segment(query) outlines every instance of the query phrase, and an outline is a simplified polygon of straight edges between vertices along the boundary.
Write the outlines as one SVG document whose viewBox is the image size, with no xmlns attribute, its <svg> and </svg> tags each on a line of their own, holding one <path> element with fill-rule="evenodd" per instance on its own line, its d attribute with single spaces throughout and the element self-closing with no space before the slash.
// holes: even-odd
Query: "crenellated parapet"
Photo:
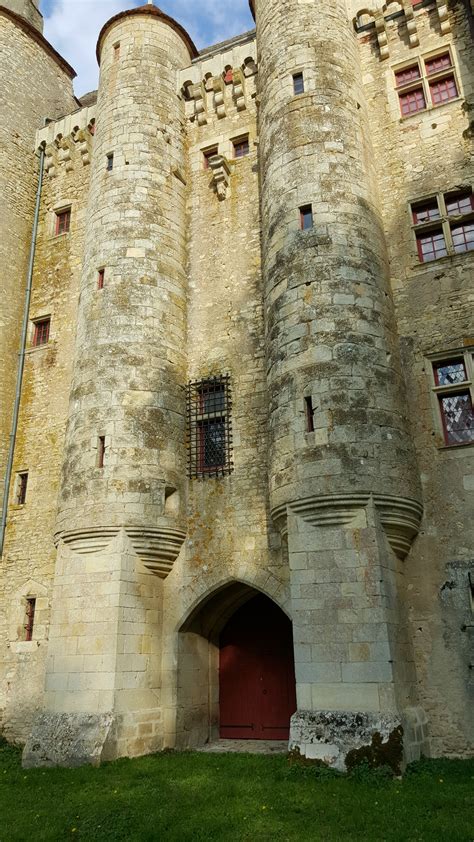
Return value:
<svg viewBox="0 0 474 842">
<path fill-rule="evenodd" d="M 218 52 L 203 55 L 194 60 L 193 64 L 180 72 L 179 79 L 180 92 L 185 102 L 186 118 L 192 122 L 196 122 L 198 126 L 204 126 L 211 122 L 248 110 L 255 104 L 257 71 L 255 41 L 251 39 L 241 43 L 232 43 L 231 47 Z"/>
<path fill-rule="evenodd" d="M 86 167 L 90 164 L 94 139 L 96 115 L 96 106 L 94 105 L 68 115 L 56 121 L 51 122 L 44 128 L 38 131 L 36 135 L 36 148 L 45 148 L 45 174 L 51 178 L 58 176 L 61 171 L 70 172 L 74 170 L 76 163 Z"/>
</svg>

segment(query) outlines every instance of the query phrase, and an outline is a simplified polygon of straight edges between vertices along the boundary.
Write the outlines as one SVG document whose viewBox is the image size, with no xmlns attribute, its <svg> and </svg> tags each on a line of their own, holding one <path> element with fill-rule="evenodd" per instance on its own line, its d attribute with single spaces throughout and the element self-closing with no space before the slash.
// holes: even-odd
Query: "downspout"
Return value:
<svg viewBox="0 0 474 842">
<path fill-rule="evenodd" d="M 45 151 L 41 146 L 40 153 L 39 171 L 35 209 L 30 249 L 25 300 L 24 306 L 22 330 L 16 382 L 16 388 L 11 430 L 9 440 L 9 447 L 4 486 L 4 492 L 0 524 L 0 558 L 3 554 L 8 508 L 8 504 L 18 423 L 22 384 L 24 368 L 30 304 L 35 253 L 43 178 Z"/>
</svg>

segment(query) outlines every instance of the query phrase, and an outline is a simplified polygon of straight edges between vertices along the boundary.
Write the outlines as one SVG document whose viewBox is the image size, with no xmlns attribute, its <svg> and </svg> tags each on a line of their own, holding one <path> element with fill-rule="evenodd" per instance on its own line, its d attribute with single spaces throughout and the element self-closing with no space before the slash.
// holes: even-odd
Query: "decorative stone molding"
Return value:
<svg viewBox="0 0 474 842">
<path fill-rule="evenodd" d="M 409 36 L 409 43 L 411 48 L 419 46 L 419 39 L 417 30 L 416 21 L 414 15 L 413 6 L 411 2 L 405 2 L 403 6 L 404 11 L 406 20 L 407 31 Z"/>
<path fill-rule="evenodd" d="M 220 155 L 215 155 L 209 158 L 209 168 L 212 172 L 212 184 L 220 202 L 226 198 L 230 184 L 230 167 L 228 162 L 224 156 Z"/>
<path fill-rule="evenodd" d="M 91 161 L 92 147 L 92 135 L 89 127 L 86 129 L 76 129 L 73 135 L 73 139 L 77 146 L 79 153 L 80 153 L 83 166 L 89 165 Z"/>
<path fill-rule="evenodd" d="M 404 559 L 408 553 L 414 539 L 418 533 L 423 512 L 421 504 L 414 500 L 396 497 L 366 493 L 350 495 L 334 495 L 311 497 L 278 507 L 272 511 L 272 517 L 283 536 L 287 533 L 287 517 L 288 509 L 316 527 L 327 526 L 345 526 L 354 520 L 359 512 L 367 507 L 368 503 L 372 499 L 391 548 L 399 558 Z"/>
<path fill-rule="evenodd" d="M 131 542 L 135 552 L 146 568 L 161 578 L 165 578 L 171 570 L 186 536 L 185 532 L 181 529 L 165 526 L 150 528 L 139 526 L 128 526 L 123 529 Z M 82 556 L 106 551 L 109 546 L 120 531 L 121 527 L 116 526 L 73 531 L 56 535 L 56 545 L 61 541 L 74 553 Z"/>
<path fill-rule="evenodd" d="M 207 116 L 206 93 L 203 83 L 201 83 L 190 86 L 189 91 L 191 97 L 194 101 L 194 115 L 199 126 L 203 126 L 207 124 Z"/>
<path fill-rule="evenodd" d="M 440 22 L 441 32 L 443 35 L 451 32 L 451 23 L 449 18 L 448 7 L 446 0 L 436 0 L 436 5 Z"/>
<path fill-rule="evenodd" d="M 244 82 L 244 77 L 242 72 L 240 70 L 234 71 L 233 80 L 233 96 L 235 104 L 237 111 L 242 111 L 246 109 L 245 93 Z"/>
<path fill-rule="evenodd" d="M 380 58 L 383 60 L 389 58 L 389 54 L 388 41 L 385 20 L 383 13 L 380 11 L 375 12 L 375 21 L 376 35 L 380 53 Z"/>
<path fill-rule="evenodd" d="M 218 77 L 213 79 L 213 89 L 214 95 L 213 100 L 215 109 L 218 119 L 222 119 L 226 116 L 225 93 L 225 85 L 222 77 Z"/>
<path fill-rule="evenodd" d="M 179 529 L 166 527 L 153 528 L 127 527 L 126 532 L 132 543 L 134 550 L 146 568 L 161 578 L 166 578 L 170 571 L 179 553 L 186 536 L 185 532 Z"/>
<path fill-rule="evenodd" d="M 65 165 L 66 172 L 71 172 L 73 168 L 72 153 L 71 141 L 69 137 L 63 138 L 60 134 L 56 140 L 56 144 L 58 147 L 58 159 L 59 163 Z"/>
<path fill-rule="evenodd" d="M 45 173 L 48 177 L 52 178 L 56 176 L 58 171 L 57 164 L 57 153 L 58 151 L 56 146 L 52 144 L 45 147 L 45 158 L 44 163 Z"/>
</svg>

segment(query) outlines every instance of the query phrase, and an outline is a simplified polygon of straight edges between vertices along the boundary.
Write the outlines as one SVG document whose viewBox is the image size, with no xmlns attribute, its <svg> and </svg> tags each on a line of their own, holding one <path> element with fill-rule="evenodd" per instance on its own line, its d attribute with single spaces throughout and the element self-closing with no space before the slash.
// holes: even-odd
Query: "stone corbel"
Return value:
<svg viewBox="0 0 474 842">
<path fill-rule="evenodd" d="M 244 83 L 244 79 L 243 75 L 240 70 L 235 70 L 233 78 L 233 96 L 237 111 L 242 111 L 246 109 L 245 92 Z"/>
<path fill-rule="evenodd" d="M 46 175 L 51 178 L 55 177 L 57 174 L 57 147 L 53 144 L 48 144 L 45 148 L 45 157 L 44 166 Z"/>
<path fill-rule="evenodd" d="M 408 0 L 404 5 L 404 10 L 406 21 L 407 30 L 409 38 L 410 47 L 415 47 L 419 46 L 419 38 L 417 30 L 416 21 L 414 15 L 413 7 L 412 3 Z"/>
<path fill-rule="evenodd" d="M 192 85 L 190 89 L 190 95 L 194 101 L 195 115 L 199 126 L 203 126 L 207 124 L 207 116 L 206 93 L 204 86 L 201 84 Z"/>
<path fill-rule="evenodd" d="M 212 172 L 212 184 L 220 201 L 225 200 L 230 184 L 230 167 L 225 157 L 221 155 L 215 155 L 209 158 L 209 168 Z"/>
<path fill-rule="evenodd" d="M 389 52 L 386 25 L 383 13 L 379 10 L 375 15 L 375 23 L 377 40 L 379 47 L 381 60 L 389 58 Z"/>
<path fill-rule="evenodd" d="M 443 35 L 451 32 L 451 23 L 449 18 L 447 0 L 436 0 L 436 4 L 440 23 L 441 31 Z"/>
<path fill-rule="evenodd" d="M 65 165 L 66 172 L 72 171 L 73 167 L 73 163 L 71 153 L 71 142 L 69 138 L 64 138 L 59 135 L 56 141 L 58 148 L 58 159 L 59 163 Z"/>
<path fill-rule="evenodd" d="M 214 105 L 218 119 L 220 119 L 226 116 L 225 97 L 225 86 L 222 78 L 216 77 L 213 79 Z"/>
<path fill-rule="evenodd" d="M 88 129 L 78 129 L 73 136 L 74 141 L 77 145 L 78 150 L 81 156 L 83 166 L 89 165 L 91 160 L 92 141 L 92 137 Z"/>
</svg>

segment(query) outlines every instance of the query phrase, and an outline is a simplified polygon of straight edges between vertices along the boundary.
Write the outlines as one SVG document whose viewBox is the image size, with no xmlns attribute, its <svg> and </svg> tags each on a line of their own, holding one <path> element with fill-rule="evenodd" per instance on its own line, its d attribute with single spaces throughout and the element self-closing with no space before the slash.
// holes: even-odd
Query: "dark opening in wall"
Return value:
<svg viewBox="0 0 474 842">
<path fill-rule="evenodd" d="M 20 472 L 17 476 L 16 490 L 15 501 L 17 505 L 24 505 L 26 501 L 27 488 L 28 482 L 28 472 Z"/>
<path fill-rule="evenodd" d="M 306 426 L 306 432 L 314 432 L 314 410 L 311 396 L 306 396 L 304 399 L 305 408 Z"/>
<path fill-rule="evenodd" d="M 301 230 L 307 230 L 313 227 L 313 216 L 312 205 L 311 204 L 299 207 L 300 217 L 300 224 Z"/>
<path fill-rule="evenodd" d="M 36 598 L 28 597 L 26 600 L 26 607 L 24 629 L 24 641 L 31 641 L 33 637 L 34 622 L 36 606 Z"/>
<path fill-rule="evenodd" d="M 114 162 L 114 154 L 109 152 L 106 156 L 106 168 L 107 172 L 109 172 L 113 170 Z"/>
<path fill-rule="evenodd" d="M 105 436 L 99 436 L 97 443 L 97 467 L 102 468 L 104 467 L 105 459 L 105 449 L 106 451 L 105 442 Z"/>
<path fill-rule="evenodd" d="M 303 72 L 299 72 L 294 74 L 293 75 L 293 90 L 295 95 L 303 93 L 305 89 L 304 86 L 304 79 Z"/>
<path fill-rule="evenodd" d="M 97 282 L 97 286 L 99 290 L 102 290 L 104 287 L 105 274 L 105 270 L 106 269 L 102 268 L 98 270 Z"/>
</svg>

